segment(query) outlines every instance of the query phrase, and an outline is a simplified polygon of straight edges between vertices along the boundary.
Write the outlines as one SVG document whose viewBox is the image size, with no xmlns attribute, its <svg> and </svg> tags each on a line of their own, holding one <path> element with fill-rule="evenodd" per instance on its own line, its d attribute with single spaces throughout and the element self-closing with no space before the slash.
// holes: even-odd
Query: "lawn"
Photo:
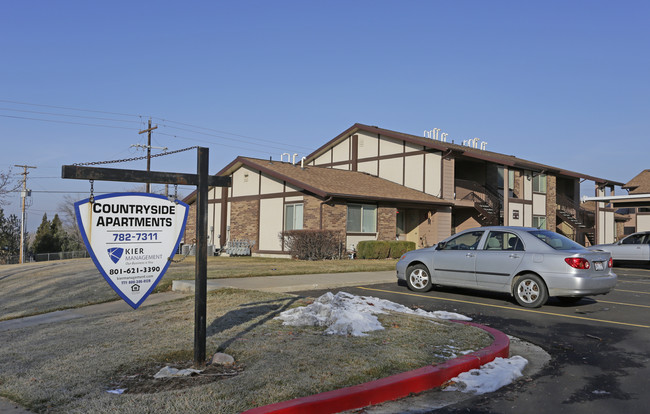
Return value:
<svg viewBox="0 0 650 414">
<path fill-rule="evenodd" d="M 31 263 L 20 265 L 0 265 L 0 300 L 0 321 L 10 319 L 116 300 L 121 300 L 100 274 L 91 259 L 73 259 L 58 261 Z M 209 257 L 208 262 L 208 278 L 223 278 L 280 275 L 392 270 L 395 266 L 396 260 L 337 260 L 315 261 L 245 257 Z M 188 257 L 180 263 L 172 263 L 154 292 L 169 291 L 173 280 L 194 279 L 194 257 Z"/>
<path fill-rule="evenodd" d="M 453 358 L 458 350 L 479 350 L 492 342 L 491 337 L 481 329 L 410 315 L 391 313 L 378 317 L 385 328 L 363 337 L 323 335 L 324 328 L 284 326 L 274 318 L 283 310 L 309 303 L 309 299 L 292 295 L 222 289 L 208 294 L 207 349 L 209 355 L 220 350 L 235 357 L 235 365 L 225 370 L 211 369 L 196 377 L 156 380 L 152 377 L 162 366 L 189 367 L 192 361 L 194 304 L 191 297 L 121 312 L 108 312 L 62 322 L 0 332 L 0 394 L 36 412 L 73 413 L 119 412 L 124 413 L 237 413 L 250 408 L 366 382 Z M 122 395 L 109 394 L 112 389 L 127 389 Z"/>
</svg>

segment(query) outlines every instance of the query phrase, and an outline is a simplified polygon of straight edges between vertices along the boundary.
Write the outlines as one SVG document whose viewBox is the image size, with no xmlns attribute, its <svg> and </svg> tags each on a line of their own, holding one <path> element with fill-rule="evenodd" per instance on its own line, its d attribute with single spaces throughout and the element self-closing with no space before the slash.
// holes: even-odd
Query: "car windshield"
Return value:
<svg viewBox="0 0 650 414">
<path fill-rule="evenodd" d="M 577 243 L 557 233 L 551 231 L 545 230 L 533 230 L 528 232 L 536 237 L 549 246 L 556 250 L 565 250 L 584 249 L 584 247 Z"/>
</svg>

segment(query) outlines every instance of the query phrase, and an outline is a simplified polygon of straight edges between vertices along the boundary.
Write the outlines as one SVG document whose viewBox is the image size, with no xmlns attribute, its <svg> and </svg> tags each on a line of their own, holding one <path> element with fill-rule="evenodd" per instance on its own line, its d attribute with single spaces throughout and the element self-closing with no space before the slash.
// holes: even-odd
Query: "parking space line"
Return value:
<svg viewBox="0 0 650 414">
<path fill-rule="evenodd" d="M 630 323 L 583 317 L 579 316 L 554 313 L 525 308 L 517 308 L 513 307 L 475 302 L 456 299 L 437 297 L 418 294 L 407 292 L 399 292 L 358 286 L 357 288 L 364 290 L 381 292 L 408 296 L 412 296 L 438 300 L 471 304 L 523 312 L 535 313 L 561 317 L 591 321 L 619 325 L 644 328 L 650 328 L 650 326 Z M 643 307 L 645 305 L 633 305 L 621 303 L 621 305 L 635 306 L 639 306 Z M 616 303 L 614 302 L 606 302 L 602 301 L 602 303 Z"/>
<path fill-rule="evenodd" d="M 621 283 L 629 283 L 646 284 L 650 284 L 650 282 L 644 281 L 638 281 L 620 280 L 619 278 L 618 282 Z"/>
<path fill-rule="evenodd" d="M 650 294 L 650 292 L 644 292 L 634 291 L 628 290 L 614 289 L 614 291 L 621 292 L 637 293 L 640 294 Z"/>
<path fill-rule="evenodd" d="M 615 302 L 602 300 L 598 300 L 597 303 L 604 303 L 621 305 L 628 306 L 637 307 L 650 308 L 650 306 L 648 305 L 644 305 L 625 303 Z"/>
</svg>

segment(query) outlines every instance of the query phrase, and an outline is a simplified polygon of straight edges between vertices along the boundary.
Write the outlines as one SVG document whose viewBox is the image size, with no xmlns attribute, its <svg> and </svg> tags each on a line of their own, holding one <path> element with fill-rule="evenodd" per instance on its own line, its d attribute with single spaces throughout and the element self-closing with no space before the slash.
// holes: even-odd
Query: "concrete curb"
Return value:
<svg viewBox="0 0 650 414">
<path fill-rule="evenodd" d="M 435 366 L 429 366 L 358 385 L 282 402 L 247 410 L 242 414 L 294 414 L 298 413 L 325 414 L 337 413 L 348 410 L 356 409 L 405 397 L 413 393 L 417 393 L 437 387 L 464 372 L 477 368 L 499 357 L 508 358 L 510 341 L 507 335 L 495 329 L 474 323 L 461 321 L 453 321 L 459 323 L 476 327 L 484 330 L 493 336 L 494 340 L 491 345 L 483 349 Z"/>
</svg>

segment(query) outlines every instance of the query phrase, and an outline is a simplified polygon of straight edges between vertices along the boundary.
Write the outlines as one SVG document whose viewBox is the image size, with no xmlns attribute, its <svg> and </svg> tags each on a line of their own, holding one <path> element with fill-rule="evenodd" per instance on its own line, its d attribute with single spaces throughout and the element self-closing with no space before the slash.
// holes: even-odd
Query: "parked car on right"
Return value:
<svg viewBox="0 0 650 414">
<path fill-rule="evenodd" d="M 605 244 L 590 246 L 589 250 L 610 252 L 615 263 L 622 264 L 622 263 L 645 264 L 650 264 L 650 231 L 645 231 L 632 234 L 613 244 Z"/>
</svg>

